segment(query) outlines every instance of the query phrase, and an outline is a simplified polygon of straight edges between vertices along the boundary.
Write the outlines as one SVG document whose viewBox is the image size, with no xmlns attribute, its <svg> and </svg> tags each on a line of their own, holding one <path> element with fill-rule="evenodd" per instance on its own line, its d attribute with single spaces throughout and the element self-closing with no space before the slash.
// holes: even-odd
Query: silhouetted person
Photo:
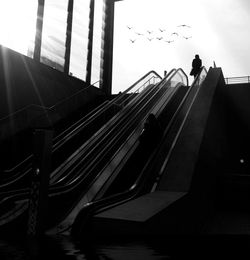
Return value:
<svg viewBox="0 0 250 260">
<path fill-rule="evenodd" d="M 202 60 L 200 59 L 198 54 L 196 54 L 195 57 L 195 59 L 193 59 L 192 64 L 192 69 L 190 73 L 190 75 L 193 75 L 194 77 L 195 78 L 198 73 L 199 73 L 202 66 Z"/>
<path fill-rule="evenodd" d="M 163 131 L 159 123 L 154 114 L 150 113 L 152 114 L 149 114 L 144 124 L 144 128 L 143 129 L 140 137 L 140 141 L 144 143 L 147 147 L 151 148 L 155 147 L 161 138 L 163 134 Z"/>
<path fill-rule="evenodd" d="M 167 71 L 165 69 L 164 72 L 164 78 L 167 74 Z"/>
</svg>

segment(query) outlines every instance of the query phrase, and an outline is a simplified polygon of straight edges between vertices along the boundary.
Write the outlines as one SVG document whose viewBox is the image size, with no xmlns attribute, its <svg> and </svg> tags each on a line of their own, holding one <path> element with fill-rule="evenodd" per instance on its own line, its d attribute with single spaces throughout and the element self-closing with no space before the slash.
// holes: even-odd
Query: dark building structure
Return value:
<svg viewBox="0 0 250 260">
<path fill-rule="evenodd" d="M 35 60 L 43 63 L 67 74 L 72 75 L 84 81 L 89 85 L 97 82 L 96 86 L 100 87 L 106 94 L 111 94 L 112 84 L 112 64 L 113 42 L 114 17 L 115 5 L 116 0 L 66 0 L 55 2 L 43 0 L 38 0 L 36 5 L 30 7 L 34 17 L 36 14 L 36 32 L 28 50 L 28 56 Z"/>
<path fill-rule="evenodd" d="M 47 227 L 41 226 L 38 230 L 71 234 L 77 237 L 96 238 L 133 236 L 142 237 L 190 234 L 217 234 L 232 233 L 249 234 L 249 218 L 233 231 L 231 223 L 241 224 L 234 215 L 227 215 L 228 210 L 238 213 L 245 211 L 249 217 L 249 180 L 250 144 L 249 99 L 250 93 L 249 82 L 244 84 L 226 84 L 221 68 L 203 68 L 192 84 L 188 84 L 188 77 L 181 68 L 170 71 L 163 79 L 154 71 L 149 72 L 126 91 L 112 98 L 112 61 L 115 0 L 59 0 L 56 4 L 46 0 L 38 0 L 36 8 L 36 34 L 26 57 L 2 46 L 0 51 L 0 156 L 2 160 L 0 166 L 2 197 L 5 204 L 0 204 L 0 231 L 26 232 L 27 215 L 29 214 L 29 232 L 36 233 L 33 218 L 39 210 L 30 206 L 38 197 L 43 205 L 43 199 L 36 195 L 38 185 L 51 204 L 40 214 L 47 222 Z M 163 132 L 156 147 L 147 150 L 149 142 L 140 142 L 144 122 L 150 112 L 154 114 L 159 122 Z M 221 209 L 231 221 L 228 226 L 220 227 Z M 37 140 L 31 143 L 31 130 L 36 133 Z M 36 196 L 29 195 L 30 187 Z M 29 187 L 32 177 L 34 186 Z M 42 215 L 49 212 L 48 219 Z M 53 165 L 48 169 L 48 161 Z"/>
<path fill-rule="evenodd" d="M 86 67 L 79 65 L 84 70 L 82 73 L 71 71 L 71 58 L 71 50 L 74 39 L 74 34 L 77 33 L 75 27 L 79 26 L 80 23 L 84 23 L 79 18 L 74 16 L 81 1 L 73 0 L 69 0 L 66 6 L 67 1 L 59 6 L 61 12 L 67 11 L 67 17 L 65 22 L 64 20 L 64 26 L 66 30 L 65 38 L 60 44 L 64 51 L 64 57 L 62 57 L 59 50 L 55 48 L 55 53 L 52 53 L 52 57 L 58 55 L 61 59 L 61 66 L 55 66 L 67 73 L 76 74 L 76 77 L 80 77 L 89 84 L 94 83 L 93 81 L 99 81 L 99 87 L 107 94 L 111 94 L 112 82 L 112 64 L 113 42 L 114 14 L 114 10 L 115 0 L 100 0 L 102 1 L 95 0 L 85 1 L 81 3 L 87 11 L 88 19 L 85 18 L 85 21 L 81 30 L 86 30 L 85 38 L 82 37 L 82 41 L 86 42 L 87 49 L 85 51 Z M 56 63 L 53 59 L 46 58 L 46 51 L 44 57 L 42 50 L 47 48 L 46 43 L 42 45 L 43 27 L 43 21 L 46 16 L 44 16 L 44 10 L 47 4 L 50 9 L 49 2 L 42 0 L 38 0 L 37 22 L 37 26 L 34 51 L 34 59 L 49 65 Z M 58 42 L 59 39 L 55 37 L 53 42 Z"/>
<path fill-rule="evenodd" d="M 1 62 L 0 71 L 1 69 L 0 110 L 0 119 L 12 114 L 31 105 L 39 105 L 39 109 L 34 109 L 29 107 L 29 114 L 28 118 L 39 110 L 38 114 L 45 113 L 43 107 L 50 107 L 73 95 L 84 88 L 88 88 L 79 100 L 74 103 L 74 109 L 91 101 L 97 95 L 103 95 L 110 96 L 112 92 L 112 71 L 113 37 L 115 0 L 71 0 L 53 1 L 39 0 L 27 9 L 24 5 L 25 10 L 29 10 L 29 15 L 35 18 L 29 22 L 34 23 L 34 34 L 26 53 L 21 54 L 2 46 L 0 55 Z M 72 106 L 67 111 L 73 111 Z M 10 131 L 6 130 L 6 134 Z"/>
</svg>

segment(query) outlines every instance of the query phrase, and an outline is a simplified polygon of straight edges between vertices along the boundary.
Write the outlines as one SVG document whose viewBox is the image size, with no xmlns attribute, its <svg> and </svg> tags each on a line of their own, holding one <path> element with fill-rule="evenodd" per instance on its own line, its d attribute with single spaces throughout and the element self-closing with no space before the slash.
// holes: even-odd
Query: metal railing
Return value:
<svg viewBox="0 0 250 260">
<path fill-rule="evenodd" d="M 86 176 L 82 176 L 82 172 L 79 171 L 79 175 L 77 176 L 78 180 L 72 180 L 71 183 L 68 183 L 67 187 L 54 187 L 55 192 L 54 193 L 53 195 L 60 195 L 63 191 L 65 194 L 69 191 L 71 191 L 73 186 L 79 184 L 80 178 L 83 181 Z M 100 135 L 100 138 L 97 139 L 100 140 L 98 139 L 104 140 L 104 136 L 106 137 L 109 133 L 109 129 L 110 131 L 116 127 L 122 127 L 125 129 L 127 129 L 127 125 L 123 124 L 123 120 L 120 124 L 119 122 L 120 126 L 118 124 L 118 120 L 116 120 L 113 125 L 110 122 L 110 126 L 111 130 L 109 128 L 104 134 L 104 128 L 98 132 L 98 134 L 94 137 L 92 138 L 94 139 Z M 156 84 L 155 88 L 150 88 L 148 92 L 149 92 L 147 96 L 144 98 L 147 103 L 152 99 L 153 102 L 154 95 L 156 97 L 155 93 L 160 99 L 162 92 L 163 88 L 159 88 L 160 83 L 158 84 Z M 28 193 L 27 192 L 24 188 L 21 192 L 20 194 L 19 191 L 15 191 L 15 194 L 18 196 L 27 196 Z M 136 108 L 135 106 L 137 113 L 138 111 L 137 106 L 138 108 L 139 103 L 139 95 L 137 95 L 137 99 L 132 103 L 135 103 Z M 140 110 L 142 113 L 146 113 L 147 111 L 145 110 L 146 108 L 144 105 Z M 179 76 L 180 73 L 180 76 L 182 71 L 178 70 L 174 73 Z M 2 221 L 7 221 L 3 218 L 0 218 L 0 223 L 1 225 L 1 219 L 3 220 Z M 173 75 L 171 74 L 169 76 L 173 81 Z M 24 210 L 27 208 L 27 204 L 26 206 L 24 205 L 25 206 L 21 209 Z M 112 144 L 113 146 L 114 142 L 109 142 L 111 146 Z M 130 114 L 133 114 L 134 111 L 132 109 Z M 120 132 L 116 134 L 118 135 L 119 133 L 119 139 L 120 137 Z M 182 79 L 181 82 L 185 81 L 185 79 Z M 130 110 L 129 106 L 126 110 Z M 154 93 L 152 93 L 152 90 L 155 90 Z M 101 153 L 97 151 L 99 155 Z M 78 154 L 80 151 L 81 150 L 78 150 Z M 105 150 L 107 146 L 106 144 L 105 148 Z M 84 167 L 86 170 L 86 165 Z M 137 87 L 139 86 L 136 83 Z M 150 107 L 147 107 L 148 110 Z M 56 191 L 59 190 L 59 193 Z M 66 175 L 63 177 L 67 177 Z M 139 117 L 138 121 L 140 119 Z M 90 167 L 92 165 L 91 163 Z M 74 174 L 73 178 L 75 176 Z M 117 117 L 119 120 L 118 116 Z M 94 146 L 93 149 L 95 148 Z M 77 157 L 76 160 L 78 159 Z M 70 187 L 68 186 L 71 185 Z M 20 213 L 21 215 L 21 210 Z"/>
<path fill-rule="evenodd" d="M 149 84 L 155 84 L 162 80 L 161 76 L 154 71 L 149 71 L 137 81 L 126 90 L 109 102 L 104 104 L 104 103 L 100 105 L 95 109 L 75 123 L 62 132 L 57 136 L 53 140 L 53 153 L 64 144 L 69 141 L 73 137 L 77 135 L 84 127 L 89 125 L 89 123 L 95 120 L 100 112 L 100 111 L 104 111 L 111 107 L 114 104 L 119 104 L 121 105 L 127 101 L 126 94 L 141 93 Z M 2 178 L 1 180 L 0 187 L 3 188 L 3 186 L 9 185 L 11 182 L 23 177 L 25 175 L 32 171 L 31 160 L 33 155 L 31 153 L 27 158 L 15 165 L 9 169 L 4 169 L 2 172 L 8 174 L 8 180 L 5 182 Z M 46 110 L 47 112 L 52 111 L 57 107 L 66 102 L 64 100 L 49 108 L 40 107 Z M 15 114 L 22 113 L 29 109 L 33 106 L 38 107 L 37 105 L 29 105 L 23 109 L 16 112 Z M 76 95 L 80 94 L 95 83 L 96 82 L 71 96 L 67 100 L 73 99 Z M 172 72 L 172 71 L 168 75 L 169 78 Z"/>
<path fill-rule="evenodd" d="M 75 226 L 79 231 L 78 220 L 82 221 L 82 217 L 88 214 L 90 215 L 99 212 L 101 212 L 106 209 L 125 202 L 130 200 L 138 195 L 141 191 L 143 183 L 146 181 L 147 177 L 144 176 L 146 170 L 148 166 L 148 162 L 147 164 L 137 178 L 135 182 L 130 189 L 124 192 L 119 193 L 97 200 L 90 202 L 83 207 L 77 218 L 75 223 L 78 223 L 73 225 L 73 233 L 76 231 Z M 172 125 L 175 121 L 177 116 L 180 112 L 185 102 L 190 102 L 188 101 L 189 95 L 191 99 L 191 104 L 188 105 L 191 107 L 196 96 L 199 90 L 199 87 L 202 83 L 206 76 L 207 72 L 206 68 L 204 66 L 200 73 L 196 78 L 189 89 L 179 106 L 176 112 L 164 132 L 164 137 L 166 137 Z M 157 152 L 153 153 L 148 161 L 152 160 L 156 153 Z M 185 120 L 187 115 L 184 115 L 184 122 Z M 164 161 L 162 165 L 163 165 L 167 162 Z M 188 114 L 190 107 L 186 113 Z M 184 123 L 180 126 L 183 127 Z M 171 154 L 171 151 L 168 153 Z"/>
<path fill-rule="evenodd" d="M 239 77 L 229 77 L 225 78 L 225 83 L 228 84 L 237 84 L 250 83 L 250 76 L 243 76 Z"/>
</svg>

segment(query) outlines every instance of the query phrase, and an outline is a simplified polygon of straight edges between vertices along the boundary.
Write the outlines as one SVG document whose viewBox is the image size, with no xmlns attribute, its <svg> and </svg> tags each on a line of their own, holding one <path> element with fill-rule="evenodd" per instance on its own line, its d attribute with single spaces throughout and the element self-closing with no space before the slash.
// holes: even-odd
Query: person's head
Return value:
<svg viewBox="0 0 250 260">
<path fill-rule="evenodd" d="M 156 118 L 154 114 L 150 113 L 147 118 L 146 121 L 147 123 L 151 124 L 155 123 L 157 119 Z"/>
<path fill-rule="evenodd" d="M 196 59 L 199 59 L 199 55 L 197 53 L 195 56 Z"/>
<path fill-rule="evenodd" d="M 152 113 L 151 112 L 148 116 L 148 119 L 151 120 L 155 120 L 156 119 L 154 114 Z"/>
</svg>

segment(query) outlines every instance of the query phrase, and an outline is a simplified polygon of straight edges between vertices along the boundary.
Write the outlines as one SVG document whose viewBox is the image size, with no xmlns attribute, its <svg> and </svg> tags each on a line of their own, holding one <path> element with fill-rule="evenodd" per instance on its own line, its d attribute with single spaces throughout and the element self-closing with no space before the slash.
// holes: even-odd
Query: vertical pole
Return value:
<svg viewBox="0 0 250 260">
<path fill-rule="evenodd" d="M 43 20 L 44 14 L 44 10 L 45 0 L 38 0 L 37 18 L 36 27 L 35 45 L 34 50 L 34 59 L 40 62 L 41 51 L 42 39 Z"/>
<path fill-rule="evenodd" d="M 103 36 L 104 41 L 103 44 L 103 53 L 101 61 L 101 70 L 100 74 L 101 87 L 107 95 L 111 95 L 112 89 L 112 74 L 113 52 L 113 44 L 114 22 L 114 0 L 105 0 L 105 14 Z"/>
<path fill-rule="evenodd" d="M 86 82 L 89 86 L 91 83 L 91 79 L 92 61 L 93 44 L 93 40 L 94 22 L 94 16 L 95 0 L 90 0 L 90 4 L 89 23 L 88 42 L 88 46 L 87 61 L 87 66 L 86 71 L 87 69 L 86 78 Z"/>
<path fill-rule="evenodd" d="M 46 221 L 48 210 L 48 196 L 49 178 L 51 163 L 52 141 L 52 130 L 36 129 L 33 135 L 33 148 L 34 152 L 33 171 L 31 186 L 29 205 L 28 223 L 28 227 L 27 231 L 28 235 L 35 236 L 44 234 L 45 229 Z"/>
<path fill-rule="evenodd" d="M 67 23 L 66 40 L 65 60 L 64 68 L 64 72 L 67 74 L 69 74 L 70 60 L 71 44 L 72 34 L 72 30 L 73 14 L 73 10 L 74 0 L 69 0 L 68 3 L 68 12 Z"/>
</svg>

